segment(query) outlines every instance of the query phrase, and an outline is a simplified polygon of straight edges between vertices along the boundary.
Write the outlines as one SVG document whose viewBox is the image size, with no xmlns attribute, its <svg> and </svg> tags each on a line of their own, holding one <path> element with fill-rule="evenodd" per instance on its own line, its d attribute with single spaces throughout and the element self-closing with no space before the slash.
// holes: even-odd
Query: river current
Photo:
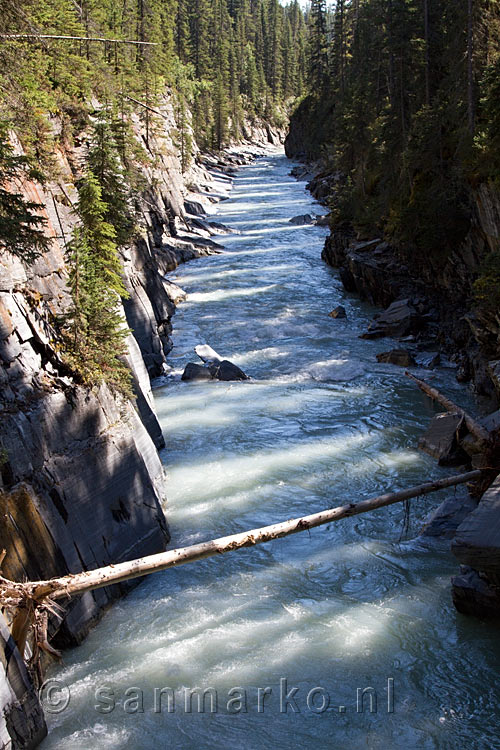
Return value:
<svg viewBox="0 0 500 750">
<path fill-rule="evenodd" d="M 500 652 L 496 627 L 457 614 L 451 602 L 450 577 L 459 568 L 446 543 L 425 542 L 417 536 L 428 513 L 455 490 L 412 501 L 408 520 L 401 504 L 252 548 L 152 575 L 108 613 L 80 647 L 64 654 L 64 664 L 49 675 L 68 687 L 72 696 L 66 710 L 48 715 L 51 732 L 42 748 L 137 750 L 230 750 L 360 748 L 448 749 L 500 748 L 497 678 Z M 172 534 L 171 547 L 183 546 L 310 513 L 444 475 L 445 471 L 415 447 L 435 409 L 397 367 L 376 363 L 375 354 L 397 345 L 389 340 L 367 341 L 359 338 L 376 311 L 344 291 L 336 273 L 320 260 L 326 229 L 289 224 L 293 215 L 321 212 L 301 183 L 288 175 L 292 164 L 277 152 L 239 170 L 230 199 L 219 205 L 217 218 L 238 232 L 222 238 L 227 251 L 180 267 L 169 277 L 189 293 L 174 317 L 174 347 L 170 358 L 171 374 L 155 389 L 156 403 L 166 442 L 164 460 L 168 476 L 167 515 Z M 245 382 L 182 383 L 179 378 L 186 362 L 198 360 L 192 348 L 205 342 L 246 371 L 253 379 Z M 468 392 L 456 383 L 451 367 L 436 370 L 434 383 L 458 401 L 466 402 Z M 347 309 L 347 320 L 333 320 L 327 314 L 340 303 Z M 195 687 L 207 692 L 199 705 Z"/>
</svg>

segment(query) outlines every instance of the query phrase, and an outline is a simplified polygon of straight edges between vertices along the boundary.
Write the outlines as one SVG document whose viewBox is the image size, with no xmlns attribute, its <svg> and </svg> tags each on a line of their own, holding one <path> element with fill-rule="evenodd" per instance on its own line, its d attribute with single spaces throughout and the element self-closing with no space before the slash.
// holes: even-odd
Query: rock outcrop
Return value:
<svg viewBox="0 0 500 750">
<path fill-rule="evenodd" d="M 463 428 L 464 422 L 463 416 L 459 414 L 447 413 L 442 413 L 436 415 L 432 420 L 428 429 L 419 442 L 419 448 L 438 460 L 439 464 L 445 466 L 459 465 L 467 460 L 467 457 L 460 445 L 461 432 Z"/>
<path fill-rule="evenodd" d="M 485 492 L 476 508 L 461 523 L 452 542 L 452 550 L 462 565 L 460 574 L 452 579 L 454 604 L 460 612 L 477 616 L 500 618 L 500 477 L 497 477 L 489 489 Z"/>
</svg>

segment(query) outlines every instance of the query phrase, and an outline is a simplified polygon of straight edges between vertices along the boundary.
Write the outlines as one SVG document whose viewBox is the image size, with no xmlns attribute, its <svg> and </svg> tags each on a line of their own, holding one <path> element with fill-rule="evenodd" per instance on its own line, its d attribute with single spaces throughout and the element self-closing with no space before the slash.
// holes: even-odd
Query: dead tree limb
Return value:
<svg viewBox="0 0 500 750">
<path fill-rule="evenodd" d="M 188 547 L 180 548 L 126 562 L 111 565 L 95 570 L 42 581 L 14 585 L 24 589 L 28 598 L 41 603 L 47 596 L 52 600 L 63 599 L 92 590 L 146 575 L 234 550 L 252 546 L 314 528 L 318 526 L 387 506 L 412 498 L 429 494 L 441 489 L 477 480 L 483 475 L 479 469 L 467 473 L 448 477 L 407 489 L 381 495 L 356 503 L 351 503 L 306 516 L 220 538 Z M 2 584 L 7 585 L 11 583 L 0 579 L 0 603 L 1 601 Z"/>
<path fill-rule="evenodd" d="M 469 432 L 477 437 L 481 441 L 486 443 L 490 442 L 490 436 L 487 430 L 476 420 L 463 409 L 430 385 L 408 372 L 406 372 L 407 377 L 415 381 L 420 389 L 428 396 L 442 405 L 447 411 L 460 414 L 464 419 Z"/>
<path fill-rule="evenodd" d="M 478 480 L 484 475 L 480 469 L 463 474 L 456 475 L 395 492 L 381 495 L 366 500 L 329 509 L 313 514 L 187 547 L 180 548 L 82 573 L 68 575 L 44 581 L 17 583 L 0 576 L 0 607 L 11 615 L 11 634 L 21 654 L 24 654 L 30 630 L 34 632 L 35 669 L 40 669 L 38 654 L 40 649 L 56 654 L 50 647 L 46 634 L 46 611 L 58 614 L 56 600 L 67 598 L 110 585 L 123 582 L 174 567 L 231 551 L 263 543 L 314 528 L 318 526 L 387 506 L 413 498 L 426 495 L 445 488 Z"/>
<path fill-rule="evenodd" d="M 158 43 L 134 40 L 130 40 L 112 39 L 96 37 L 71 36 L 67 35 L 52 35 L 32 33 L 14 34 L 2 33 L 0 35 L 0 39 L 41 39 L 68 40 L 72 41 L 74 40 L 91 42 L 108 43 L 152 46 L 158 46 Z"/>
</svg>

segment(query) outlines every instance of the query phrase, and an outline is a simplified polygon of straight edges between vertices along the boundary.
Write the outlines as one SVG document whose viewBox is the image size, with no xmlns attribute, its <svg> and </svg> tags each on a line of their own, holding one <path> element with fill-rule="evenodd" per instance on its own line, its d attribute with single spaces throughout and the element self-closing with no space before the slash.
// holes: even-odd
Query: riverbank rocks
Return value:
<svg viewBox="0 0 500 750">
<path fill-rule="evenodd" d="M 420 351 L 415 358 L 418 365 L 425 368 L 429 369 L 433 369 L 441 364 L 441 356 L 439 352 L 432 352 Z"/>
<path fill-rule="evenodd" d="M 408 298 L 394 302 L 382 313 L 376 316 L 368 328 L 367 332 L 361 335 L 360 338 L 367 339 L 373 339 L 385 337 L 391 337 L 398 338 L 413 334 L 421 328 L 422 322 L 419 314 Z"/>
<path fill-rule="evenodd" d="M 404 367 L 416 366 L 416 362 L 412 354 L 407 349 L 394 349 L 390 351 L 378 353 L 376 356 L 378 362 L 392 364 Z"/>
<path fill-rule="evenodd" d="M 497 477 L 489 488 L 483 495 L 477 507 L 461 524 L 453 541 L 452 550 L 459 561 L 489 575 L 493 575 L 496 583 L 500 584 L 500 477 Z"/>
<path fill-rule="evenodd" d="M 483 575 L 468 566 L 461 566 L 460 574 L 451 578 L 453 600 L 454 606 L 461 614 L 478 617 L 500 619 L 500 587 L 492 583 Z"/>
<path fill-rule="evenodd" d="M 451 497 L 442 502 L 428 517 L 421 532 L 421 536 L 428 537 L 451 539 L 454 537 L 457 529 L 465 519 L 477 506 L 477 502 L 467 493 L 466 494 Z"/>
<path fill-rule="evenodd" d="M 461 564 L 461 573 L 452 579 L 454 604 L 460 612 L 481 617 L 491 617 L 500 618 L 500 475 L 493 482 L 483 495 L 478 505 L 461 523 L 452 542 L 452 551 Z"/>
<path fill-rule="evenodd" d="M 330 225 L 330 217 L 327 213 L 326 215 L 316 215 L 316 219 L 315 223 L 317 226 L 324 227 L 329 227 Z"/>
<path fill-rule="evenodd" d="M 467 460 L 467 456 L 460 446 L 459 442 L 461 435 L 460 435 L 464 421 L 463 416 L 459 414 L 449 413 L 443 413 L 437 415 L 432 419 L 428 429 L 424 436 L 419 440 L 418 447 L 433 457 L 438 460 L 439 465 L 446 466 L 460 465 Z"/>
<path fill-rule="evenodd" d="M 339 305 L 335 308 L 329 313 L 329 317 L 333 318 L 334 319 L 346 319 L 347 315 L 346 311 L 344 307 Z"/>
</svg>

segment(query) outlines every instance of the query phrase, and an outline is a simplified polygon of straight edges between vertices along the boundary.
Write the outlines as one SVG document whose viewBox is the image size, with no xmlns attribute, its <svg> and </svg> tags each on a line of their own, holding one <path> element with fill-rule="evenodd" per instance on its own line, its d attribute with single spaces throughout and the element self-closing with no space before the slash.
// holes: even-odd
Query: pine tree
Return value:
<svg viewBox="0 0 500 750">
<path fill-rule="evenodd" d="M 67 259 L 72 305 L 63 321 L 64 355 L 68 363 L 80 376 L 84 383 L 91 386 L 104 381 L 130 396 L 130 372 L 119 358 L 125 354 L 125 339 L 129 332 L 124 325 L 119 310 L 120 297 L 127 297 L 121 275 L 121 264 L 115 242 L 116 234 L 113 226 L 104 220 L 109 207 L 102 198 L 102 188 L 92 172 L 88 171 L 79 188 L 79 198 L 77 209 L 80 222 L 67 249 Z"/>
<path fill-rule="evenodd" d="M 107 197 L 106 201 L 107 209 L 104 215 L 104 220 L 113 226 L 116 234 L 116 241 L 119 246 L 124 246 L 131 240 L 134 224 L 133 213 L 130 206 L 131 198 L 125 179 L 124 170 L 119 157 L 119 147 L 116 143 L 113 130 L 120 132 L 122 139 L 122 149 L 125 148 L 125 134 L 119 124 L 115 123 L 113 129 L 113 120 L 105 111 L 101 111 L 94 124 L 88 157 L 88 167 L 98 181 L 102 191 Z"/>
<path fill-rule="evenodd" d="M 310 76 L 311 88 L 321 87 L 325 84 L 328 74 L 328 61 L 326 23 L 326 4 L 325 0 L 311 0 L 309 42 Z M 338 12 L 342 13 L 344 0 L 340 0 L 339 4 L 340 8 Z"/>
<path fill-rule="evenodd" d="M 5 250 L 29 263 L 33 262 L 41 253 L 48 249 L 49 240 L 42 230 L 47 220 L 39 212 L 44 206 L 26 199 L 19 189 L 27 179 L 42 179 L 41 173 L 33 168 L 26 156 L 15 155 L 9 139 L 7 122 L 0 122 L 0 250 Z"/>
</svg>

